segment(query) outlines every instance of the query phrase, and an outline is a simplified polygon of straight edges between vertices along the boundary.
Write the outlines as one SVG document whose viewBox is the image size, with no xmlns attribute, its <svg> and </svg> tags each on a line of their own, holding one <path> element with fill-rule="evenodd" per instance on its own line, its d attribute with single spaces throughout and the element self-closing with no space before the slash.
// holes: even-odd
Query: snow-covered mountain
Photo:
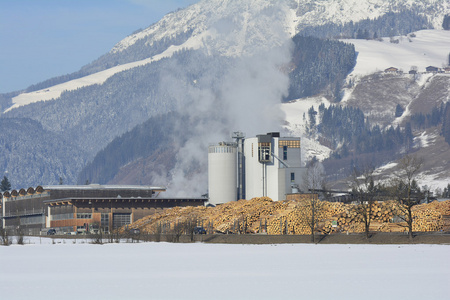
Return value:
<svg viewBox="0 0 450 300">
<path fill-rule="evenodd" d="M 281 130 L 286 121 L 286 131 L 296 134 L 302 134 L 302 115 L 296 115 L 292 111 L 305 112 L 313 103 L 331 102 L 320 95 L 280 106 L 291 84 L 286 73 L 295 68 L 291 59 L 292 37 L 305 28 L 333 24 L 339 26 L 382 17 L 388 13 L 393 14 L 408 11 L 415 16 L 425 18 L 428 30 L 415 32 L 415 36 L 401 37 L 398 44 L 391 43 L 388 37 L 384 41 L 344 40 L 354 44 L 358 53 L 356 66 L 348 78 L 343 103 L 349 105 L 360 100 L 357 87 L 368 75 L 391 66 L 407 71 L 413 65 L 421 69 L 429 65 L 441 66 L 445 64 L 450 40 L 449 32 L 441 30 L 444 16 L 450 13 L 449 1 L 377 0 L 310 0 L 304 1 L 280 0 L 205 0 L 181 10 L 168 14 L 158 22 L 143 30 L 127 37 L 115 45 L 113 49 L 72 76 L 70 81 L 55 80 L 59 84 L 43 83 L 39 88 L 22 93 L 1 104 L 4 109 L 1 118 L 30 119 L 41 124 L 46 137 L 50 133 L 67 138 L 79 152 L 76 165 L 60 166 L 63 159 L 52 153 L 55 167 L 47 160 L 45 174 L 39 171 L 43 168 L 39 161 L 28 159 L 20 166 L 20 156 L 0 156 L 0 164 L 9 172 L 11 181 L 20 187 L 39 184 L 56 184 L 61 176 L 65 183 L 76 183 L 75 174 L 81 172 L 80 161 L 90 161 L 113 140 L 153 117 L 176 111 L 187 117 L 189 126 L 173 127 L 176 132 L 172 146 L 178 148 L 175 167 L 166 177 L 158 179 L 160 184 L 172 184 L 182 195 L 188 193 L 197 195 L 206 191 L 206 161 L 204 153 L 207 144 L 227 139 L 230 131 L 242 130 L 249 136 L 267 131 Z M 13 150 L 6 140 L 4 153 L 25 152 L 30 148 L 27 142 L 16 143 Z M 324 157 L 329 150 L 310 140 L 309 153 Z M 409 30 L 407 22 L 402 19 L 393 29 Z M 424 75 L 416 84 L 419 91 L 429 78 Z M 412 102 L 419 93 L 410 93 L 410 98 L 404 100 L 405 104 Z M 46 147 L 52 147 L 52 141 L 44 141 Z M 54 173 L 49 175 L 48 169 L 54 168 Z M 180 143 L 187 136 L 189 141 Z M 14 165 L 15 173 L 10 171 Z"/>
<path fill-rule="evenodd" d="M 450 12 L 450 5 L 449 1 L 431 0 L 422 1 L 406 0 L 310 0 L 306 1 L 284 0 L 265 0 L 231 1 L 205 0 L 188 7 L 168 14 L 158 22 L 139 32 L 132 34 L 116 44 L 110 52 L 82 69 L 89 70 L 102 69 L 99 72 L 40 90 L 21 94 L 13 98 L 13 105 L 4 112 L 13 108 L 43 100 L 58 99 L 63 91 L 69 91 L 91 85 L 103 83 L 114 74 L 172 56 L 174 52 L 184 49 L 202 49 L 212 54 L 235 56 L 251 54 L 259 49 L 281 45 L 286 42 L 287 37 L 295 35 L 299 29 L 332 23 L 341 24 L 379 17 L 389 12 L 397 12 L 410 9 L 416 11 L 418 15 L 425 15 L 434 28 L 441 29 L 444 16 Z M 371 51 L 370 43 L 359 42 L 360 47 L 367 46 L 366 52 Z M 143 47 L 151 50 L 142 52 Z M 428 51 L 433 51 L 429 46 Z"/>
</svg>

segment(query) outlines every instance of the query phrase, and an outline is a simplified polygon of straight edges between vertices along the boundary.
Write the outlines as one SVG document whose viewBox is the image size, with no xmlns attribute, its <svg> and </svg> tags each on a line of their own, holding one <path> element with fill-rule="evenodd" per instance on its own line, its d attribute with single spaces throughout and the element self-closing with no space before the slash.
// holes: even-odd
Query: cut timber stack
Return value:
<svg viewBox="0 0 450 300">
<path fill-rule="evenodd" d="M 442 229 L 444 224 L 443 221 L 443 213 L 448 213 L 448 207 L 442 206 L 439 202 L 435 201 L 429 204 L 424 204 L 414 207 L 413 212 L 413 231 L 420 231 L 418 232 L 427 231 L 438 231 Z"/>
<path fill-rule="evenodd" d="M 226 203 L 215 207 L 178 207 L 165 210 L 137 221 L 130 227 L 139 228 L 144 232 L 155 233 L 163 225 L 167 228 L 183 222 L 193 222 L 197 225 L 205 227 L 209 232 L 236 233 L 252 233 L 265 232 L 269 234 L 311 234 L 311 220 L 312 204 L 319 206 L 315 213 L 316 231 L 328 234 L 338 231 L 343 232 L 364 232 L 365 228 L 364 223 L 363 212 L 369 211 L 357 205 L 337 203 L 322 201 L 313 202 L 313 195 L 299 200 L 279 201 L 275 202 L 268 198 L 257 198 Z M 446 227 L 446 217 L 450 215 L 450 201 L 436 202 L 415 206 L 413 210 L 414 224 L 413 231 L 439 231 Z M 394 220 L 401 220 L 396 215 L 397 207 L 394 201 L 374 202 L 369 215 L 371 222 L 369 229 L 373 231 L 386 232 L 402 232 L 407 230 L 405 222 L 393 223 Z M 338 225 L 333 227 L 333 222 Z"/>
</svg>

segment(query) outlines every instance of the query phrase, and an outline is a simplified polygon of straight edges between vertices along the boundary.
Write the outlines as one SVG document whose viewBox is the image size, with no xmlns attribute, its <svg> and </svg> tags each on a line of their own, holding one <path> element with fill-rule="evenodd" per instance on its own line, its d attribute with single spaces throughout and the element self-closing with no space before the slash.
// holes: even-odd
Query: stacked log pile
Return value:
<svg viewBox="0 0 450 300">
<path fill-rule="evenodd" d="M 311 199 L 280 201 L 275 202 L 268 198 L 253 198 L 255 199 L 231 202 L 213 207 L 189 207 L 168 209 L 142 219 L 134 223 L 131 227 L 140 228 L 145 232 L 154 233 L 163 226 L 170 228 L 174 224 L 186 222 L 193 222 L 198 226 L 203 226 L 210 233 L 214 232 L 229 233 L 242 233 L 295 234 L 311 234 Z M 361 207 L 357 205 L 318 201 L 320 208 L 315 212 L 316 222 L 315 231 L 328 234 L 335 232 L 364 232 L 365 228 Z M 413 231 L 439 231 L 446 227 L 446 216 L 450 216 L 450 201 L 436 202 L 415 206 L 413 210 L 414 221 L 413 226 Z M 398 215 L 398 207 L 394 201 L 374 202 L 370 215 L 370 231 L 387 232 L 401 232 L 407 230 L 406 224 Z"/>
</svg>

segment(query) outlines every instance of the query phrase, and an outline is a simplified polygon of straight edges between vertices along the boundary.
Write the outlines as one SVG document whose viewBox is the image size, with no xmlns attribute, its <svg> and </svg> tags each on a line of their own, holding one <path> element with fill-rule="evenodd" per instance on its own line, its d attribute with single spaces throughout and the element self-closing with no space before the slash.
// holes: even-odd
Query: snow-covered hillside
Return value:
<svg viewBox="0 0 450 300">
<path fill-rule="evenodd" d="M 63 83 L 47 88 L 32 92 L 20 94 L 12 99 L 13 105 L 4 111 L 5 113 L 15 108 L 40 101 L 54 100 L 59 98 L 64 91 L 71 91 L 88 86 L 97 84 L 101 85 L 110 77 L 120 72 L 148 64 L 166 58 L 171 57 L 173 53 L 183 48 L 196 49 L 200 47 L 201 43 L 198 39 L 192 39 L 181 46 L 172 46 L 162 53 L 147 59 L 121 65 L 80 78 Z"/>
<path fill-rule="evenodd" d="M 450 41 L 450 31 L 440 30 L 422 30 L 406 36 L 395 37 L 391 38 L 383 38 L 382 41 L 370 40 L 358 40 L 354 39 L 342 41 L 354 44 L 355 48 L 358 53 L 357 63 L 353 71 L 349 76 L 355 76 L 368 75 L 379 71 L 383 71 L 390 67 L 394 67 L 407 73 L 413 66 L 417 67 L 417 72 L 425 72 L 426 67 L 433 66 L 440 68 L 449 63 Z M 391 40 L 398 41 L 398 43 L 392 43 Z"/>
<path fill-rule="evenodd" d="M 306 24 L 323 25 L 321 24 L 332 23 L 343 24 L 347 22 L 353 21 L 353 22 L 369 18 L 374 19 L 388 12 L 398 12 L 404 9 L 415 9 L 422 10 L 424 15 L 426 10 L 426 14 L 435 28 L 441 28 L 443 18 L 446 12 L 450 9 L 450 5 L 447 1 L 431 0 L 424 0 L 420 1 L 412 0 L 393 0 L 389 1 L 381 0 L 309 0 L 305 1 L 298 1 L 298 12 L 299 18 L 298 22 L 300 26 Z M 428 10 L 425 9 L 431 6 L 435 8 Z"/>
<path fill-rule="evenodd" d="M 141 60 L 116 66 L 94 74 L 33 92 L 21 94 L 13 98 L 13 105 L 5 111 L 35 102 L 58 99 L 63 91 L 69 91 L 95 84 L 101 84 L 116 73 L 150 63 L 172 55 L 177 50 L 202 48 L 209 53 L 237 56 L 254 53 L 258 49 L 276 45 L 283 45 L 289 36 L 295 35 L 299 28 L 330 23 L 343 24 L 351 21 L 355 22 L 368 18 L 373 19 L 391 11 L 395 12 L 407 8 L 423 9 L 433 7 L 428 10 L 429 18 L 435 23 L 434 28 L 440 28 L 444 14 L 450 11 L 450 4 L 444 1 L 429 0 L 425 1 L 401 0 L 390 1 L 382 0 L 337 0 L 303 1 L 285 0 L 281 1 L 269 0 L 254 0 L 243 2 L 216 0 L 205 0 L 184 9 L 168 14 L 158 22 L 143 30 L 127 37 L 115 45 L 110 53 L 123 52 L 144 39 L 146 44 L 152 44 L 190 32 L 190 37 L 180 45 L 173 45 L 151 57 Z M 358 63 L 353 74 L 365 74 L 392 66 L 398 65 L 401 69 L 408 70 L 412 64 L 419 67 L 442 64 L 445 60 L 443 58 L 448 51 L 450 32 L 435 31 L 417 33 L 417 38 L 400 38 L 400 44 L 390 44 L 387 38 L 383 43 L 359 40 L 347 40 L 355 45 L 359 54 Z M 406 45 L 410 39 L 415 45 Z"/>
<path fill-rule="evenodd" d="M 313 106 L 316 111 L 318 111 L 318 107 L 323 104 L 327 107 L 331 104 L 325 97 L 313 97 L 312 98 L 302 99 L 281 104 L 281 108 L 285 115 L 284 132 L 285 136 L 297 136 L 302 137 L 302 161 L 305 162 L 309 160 L 313 157 L 315 157 L 321 161 L 329 157 L 331 150 L 314 140 L 307 137 L 306 126 L 305 121 L 302 117 L 308 118 L 308 109 Z"/>
</svg>

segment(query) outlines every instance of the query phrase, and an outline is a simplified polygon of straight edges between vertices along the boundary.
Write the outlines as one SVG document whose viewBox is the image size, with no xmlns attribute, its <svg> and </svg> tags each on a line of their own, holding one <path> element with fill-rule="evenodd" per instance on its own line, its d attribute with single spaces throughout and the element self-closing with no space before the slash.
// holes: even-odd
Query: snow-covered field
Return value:
<svg viewBox="0 0 450 300">
<path fill-rule="evenodd" d="M 383 41 L 355 39 L 345 40 L 341 40 L 355 45 L 355 50 L 358 52 L 357 63 L 351 75 L 368 75 L 378 71 L 382 71 L 390 67 L 395 67 L 408 73 L 412 66 L 416 66 L 418 72 L 425 72 L 426 67 L 433 66 L 440 68 L 448 63 L 448 56 L 450 45 L 450 31 L 440 30 L 423 30 L 415 32 L 415 37 L 410 36 L 395 37 L 400 43 L 391 43 L 389 38 L 383 38 Z"/>
<path fill-rule="evenodd" d="M 76 244 L 69 240 L 59 240 L 53 245 L 48 238 L 34 238 L 24 246 L 15 245 L 0 248 L 0 299 L 225 299 L 428 299 L 449 299 L 450 271 L 450 245 L 322 245 L 297 244 L 267 245 L 243 245 L 146 243 L 132 244 L 128 243 L 97 245 L 89 244 L 89 240 L 78 240 Z"/>
</svg>

